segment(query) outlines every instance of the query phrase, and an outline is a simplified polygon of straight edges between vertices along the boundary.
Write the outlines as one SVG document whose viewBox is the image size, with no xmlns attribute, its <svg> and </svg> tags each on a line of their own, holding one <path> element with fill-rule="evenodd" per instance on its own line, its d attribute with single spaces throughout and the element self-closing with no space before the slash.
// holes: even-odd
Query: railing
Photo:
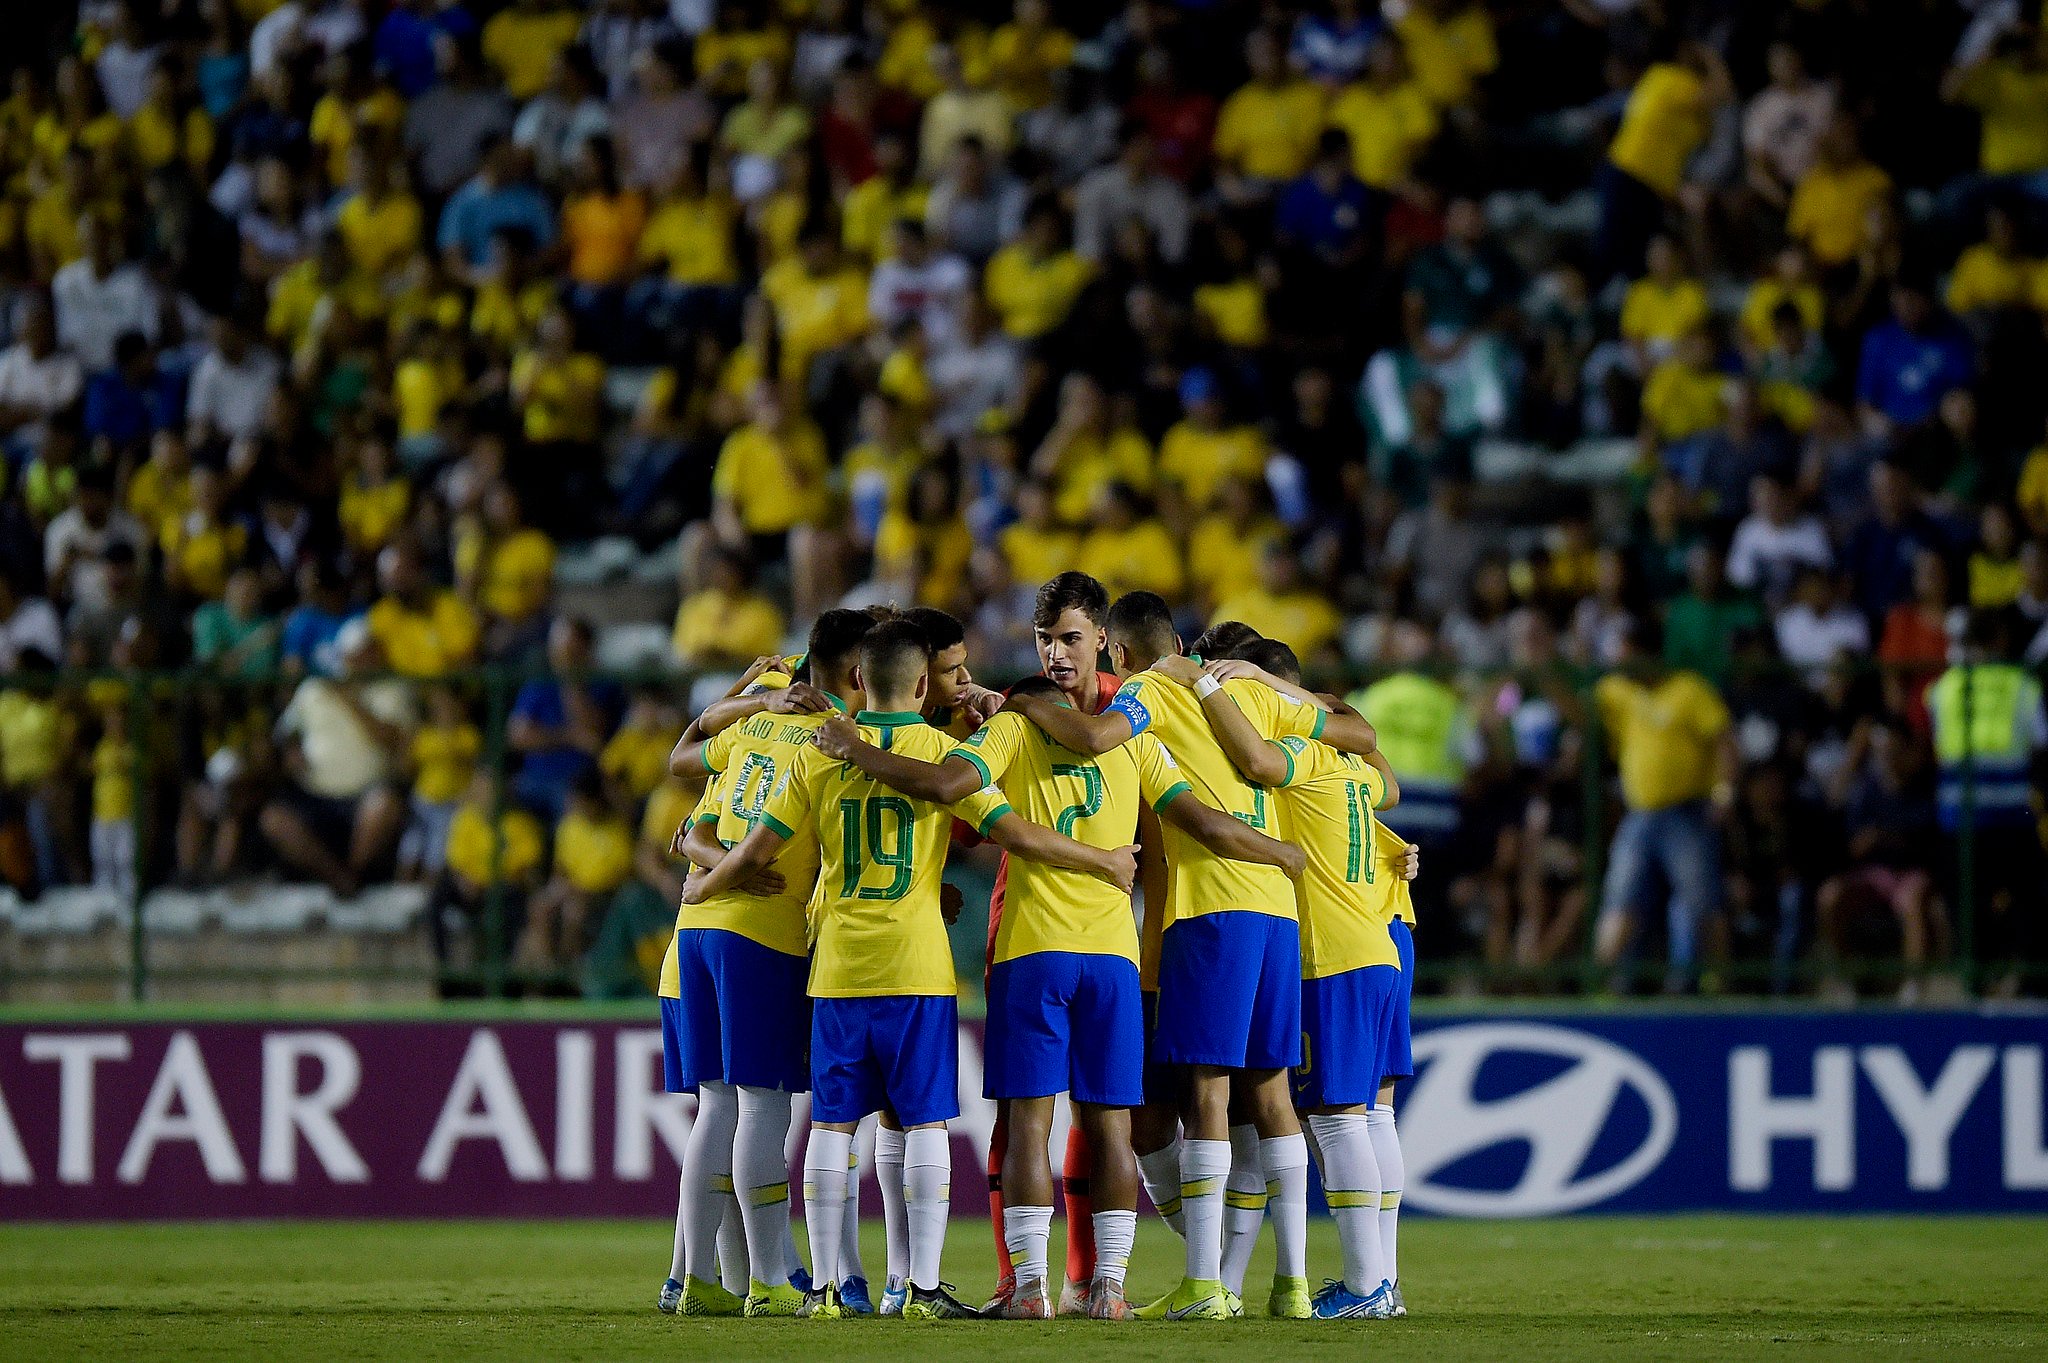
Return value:
<svg viewBox="0 0 2048 1363">
<path fill-rule="evenodd" d="M 516 696 L 543 672 L 494 667 L 431 682 L 457 695 L 482 739 L 477 764 L 489 778 L 489 878 L 453 912 L 445 876 L 378 882 L 351 896 L 318 887 L 302 870 L 279 870 L 265 811 L 291 784 L 275 733 L 299 682 L 277 674 L 235 678 L 204 671 L 19 676 L 0 680 L 0 776 L 6 788 L 0 840 L 0 975 L 0 1001 L 277 999 L 360 1003 L 446 996 L 625 995 L 647 985 L 650 948 L 673 909 L 656 885 L 636 872 L 584 924 L 613 959 L 525 960 L 516 949 L 520 909 L 534 894 L 506 876 L 504 815 L 520 807 L 523 758 L 512 739 Z M 1426 840 L 1419 981 L 1423 988 L 1525 995 L 1653 987 L 1665 972 L 1653 947 L 1630 963 L 1602 963 L 1592 931 L 1620 803 L 1589 670 L 1556 669 L 1541 675 L 1442 674 L 1495 721 L 1483 732 L 1487 753 L 1460 803 L 1469 833 L 1450 848 Z M 1817 949 L 1813 916 L 1821 875 L 1752 914 L 1774 931 L 1788 912 L 1804 918 L 1789 935 L 1741 938 L 1725 957 L 1709 932 L 1701 965 L 1705 987 L 1754 992 L 1801 992 L 1828 980 L 1892 989 L 1908 976 L 1883 930 L 1868 944 L 1833 957 Z M 1966 751 L 1961 772 L 1963 820 L 1954 836 L 1929 830 L 1928 859 L 1938 901 L 1926 978 L 1971 993 L 2004 979 L 2007 962 L 1983 956 L 1975 758 Z M 1580 748 L 1575 783 L 1512 764 L 1499 707 L 1476 702 L 1509 680 L 1553 696 Z M 1499 865 L 1497 855 L 1537 785 L 1577 803 L 1579 865 L 1568 874 Z M 91 817 L 118 807 L 117 725 L 127 731 L 134 879 L 89 881 L 95 855 L 117 841 Z M 962 979 L 978 981 L 990 865 L 955 855 L 947 878 L 966 882 L 966 910 L 953 935 Z M 679 730 L 695 678 L 666 672 L 579 678 L 670 697 Z M 430 930 L 434 913 L 473 922 L 473 950 Z M 1516 939 L 1548 925 L 1561 948 L 1548 954 L 1516 949 Z M 1528 926 L 1539 897 L 1576 920 Z M 612 789 L 609 795 L 638 838 L 641 806 Z M 1730 864 L 1723 848 L 1723 883 L 1749 868 Z M 429 683 L 367 679 L 402 684 L 417 700 Z M 1739 826 L 1759 813 L 1741 808 L 1726 816 Z M 2012 912 L 2038 913 L 2038 892 Z M 1340 688 L 1354 693 L 1367 678 L 1348 677 Z"/>
</svg>

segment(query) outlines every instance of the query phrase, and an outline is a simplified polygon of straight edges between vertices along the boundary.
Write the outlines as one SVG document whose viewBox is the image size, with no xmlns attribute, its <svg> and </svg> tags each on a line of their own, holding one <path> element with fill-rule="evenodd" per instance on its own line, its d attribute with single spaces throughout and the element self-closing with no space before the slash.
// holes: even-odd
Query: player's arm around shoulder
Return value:
<svg viewBox="0 0 2048 1363">
<path fill-rule="evenodd" d="M 1291 878 L 1299 877 L 1306 868 L 1306 854 L 1299 846 L 1269 837 L 1240 820 L 1206 804 L 1184 786 L 1156 805 L 1160 819 L 1175 826 L 1213 853 L 1231 860 L 1278 867 Z"/>
<path fill-rule="evenodd" d="M 1017 815 L 992 786 L 971 797 L 954 810 L 957 816 L 968 819 L 985 836 L 1012 855 L 1027 860 L 1095 876 L 1116 886 L 1121 893 L 1130 894 L 1136 881 L 1138 845 L 1132 844 L 1113 849 L 1096 848 Z"/>
<path fill-rule="evenodd" d="M 884 750 L 866 741 L 852 720 L 837 715 L 820 725 L 812 740 L 818 752 L 828 758 L 848 764 L 901 793 L 917 799 L 949 805 L 963 799 L 988 782 L 971 760 L 958 756 L 958 748 L 937 763 L 901 752 Z"/>
<path fill-rule="evenodd" d="M 1275 747 L 1245 710 L 1239 696 L 1251 697 L 1247 689 L 1261 685 L 1257 680 L 1239 679 L 1226 682 L 1213 671 L 1201 668 L 1189 659 L 1175 659 L 1160 668 L 1171 680 L 1194 689 L 1211 729 L 1232 765 L 1249 781 L 1268 786 L 1282 784 L 1289 768 L 1288 758 Z"/>
<path fill-rule="evenodd" d="M 1041 695 L 1012 696 L 1005 704 L 1004 711 L 1018 714 L 1033 723 L 1061 746 L 1084 756 L 1099 756 L 1113 750 L 1150 726 L 1151 714 L 1142 697 L 1142 681 L 1134 679 L 1120 689 L 1108 708 L 1098 715 L 1087 715 Z"/>
<path fill-rule="evenodd" d="M 767 869 L 783 845 L 785 834 L 765 816 L 756 826 L 715 865 L 685 882 L 684 903 L 697 904 L 733 889 L 746 886 Z"/>
</svg>

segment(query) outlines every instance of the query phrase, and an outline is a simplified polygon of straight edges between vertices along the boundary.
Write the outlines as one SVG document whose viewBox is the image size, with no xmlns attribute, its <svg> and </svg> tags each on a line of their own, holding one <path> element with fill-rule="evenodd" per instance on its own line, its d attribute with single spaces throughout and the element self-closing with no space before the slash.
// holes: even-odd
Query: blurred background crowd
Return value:
<svg viewBox="0 0 2048 1363">
<path fill-rule="evenodd" d="M 1285 642 L 1375 720 L 1411 799 L 1388 821 L 1425 845 L 1424 918 L 1439 982 L 1517 989 L 1603 981 L 1660 940 L 1673 986 L 1925 990 L 1965 957 L 1986 990 L 2039 987 L 2043 876 L 2034 763 L 2048 732 L 2032 670 L 2048 653 L 2048 32 L 2030 0 L 144 0 L 86 0 L 0 16 L 13 67 L 0 109 L 0 674 L 0 872 L 20 892 L 316 880 L 342 899 L 395 875 L 435 887 L 434 945 L 459 962 L 479 904 L 518 902 L 490 949 L 605 992 L 644 979 L 678 888 L 666 844 L 690 798 L 663 770 L 687 713 L 834 603 L 931 604 L 964 620 L 976 675 L 997 684 L 1032 669 L 1031 591 L 1070 566 L 1176 602 L 1188 631 L 1236 617 Z"/>
</svg>

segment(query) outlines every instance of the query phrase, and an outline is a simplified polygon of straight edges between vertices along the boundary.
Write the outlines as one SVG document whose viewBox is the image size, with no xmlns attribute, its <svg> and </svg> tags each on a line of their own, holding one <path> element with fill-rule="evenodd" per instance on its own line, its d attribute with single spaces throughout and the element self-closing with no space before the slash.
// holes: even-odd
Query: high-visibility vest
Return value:
<svg viewBox="0 0 2048 1363">
<path fill-rule="evenodd" d="M 1388 827 L 1406 836 L 1456 831 L 1461 819 L 1459 800 L 1466 774 L 1464 705 L 1455 690 L 1439 680 L 1413 671 L 1393 674 L 1352 695 L 1349 702 L 1377 729 L 1379 749 L 1392 767 L 1402 790 L 1400 804 L 1383 817 Z"/>
<path fill-rule="evenodd" d="M 2023 667 L 2005 663 L 1980 663 L 1952 666 L 1932 684 L 1926 699 L 1933 725 L 1935 750 L 1940 767 L 1938 802 L 1943 827 L 1954 828 L 1960 821 L 1966 783 L 1980 824 L 2019 824 L 2031 820 L 2032 795 L 2029 773 L 2041 713 L 2042 693 L 2038 680 Z"/>
</svg>

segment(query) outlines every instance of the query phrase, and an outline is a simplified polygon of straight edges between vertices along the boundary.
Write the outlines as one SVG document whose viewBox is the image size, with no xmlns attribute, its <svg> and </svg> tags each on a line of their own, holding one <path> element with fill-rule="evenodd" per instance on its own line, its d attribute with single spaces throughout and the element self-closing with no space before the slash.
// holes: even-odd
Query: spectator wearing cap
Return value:
<svg viewBox="0 0 2048 1363">
<path fill-rule="evenodd" d="M 310 677 L 299 684 L 277 725 L 287 780 L 284 787 L 262 810 L 257 824 L 274 851 L 289 869 L 312 875 L 345 899 L 386 869 L 404 824 L 405 805 L 397 786 L 415 721 L 412 693 L 401 681 L 375 679 L 385 660 L 367 623 L 348 625 L 336 643 L 342 670 L 336 678 Z"/>
</svg>

